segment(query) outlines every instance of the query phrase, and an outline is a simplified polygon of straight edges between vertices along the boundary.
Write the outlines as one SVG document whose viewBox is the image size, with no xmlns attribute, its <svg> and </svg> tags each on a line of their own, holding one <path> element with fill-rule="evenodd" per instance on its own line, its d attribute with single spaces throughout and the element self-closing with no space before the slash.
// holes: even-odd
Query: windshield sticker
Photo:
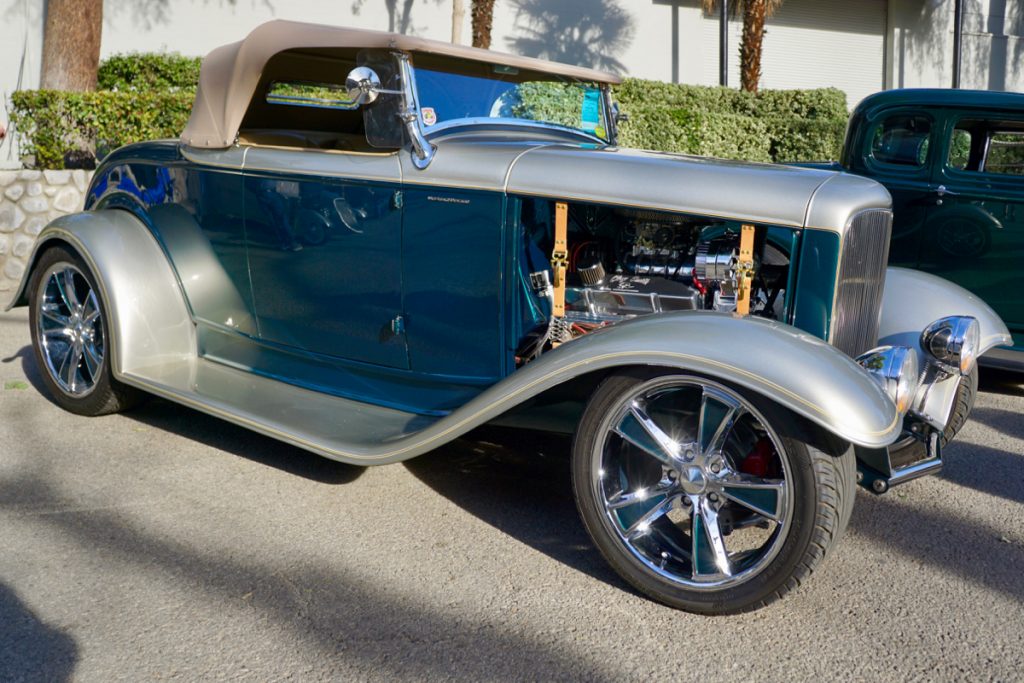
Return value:
<svg viewBox="0 0 1024 683">
<path fill-rule="evenodd" d="M 582 104 L 581 119 L 582 129 L 589 131 L 593 131 L 600 126 L 600 98 L 601 94 L 598 88 L 586 88 Z"/>
<path fill-rule="evenodd" d="M 423 107 L 421 110 L 421 117 L 424 124 L 429 127 L 435 125 L 437 122 L 437 116 L 434 108 L 430 107 Z"/>
</svg>

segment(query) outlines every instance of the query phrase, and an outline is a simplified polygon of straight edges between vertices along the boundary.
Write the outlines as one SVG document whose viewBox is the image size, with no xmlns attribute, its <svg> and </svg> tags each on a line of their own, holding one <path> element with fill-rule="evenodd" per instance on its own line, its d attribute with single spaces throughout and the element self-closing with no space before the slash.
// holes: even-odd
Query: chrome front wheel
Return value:
<svg viewBox="0 0 1024 683">
<path fill-rule="evenodd" d="M 674 374 L 652 376 L 619 375 L 606 380 L 594 395 L 581 422 L 574 446 L 574 486 L 581 515 L 597 546 L 617 571 L 639 590 L 676 607 L 707 613 L 740 611 L 768 602 L 774 593 L 787 590 L 788 578 L 801 572 L 800 564 L 813 564 L 812 532 L 816 529 L 832 537 L 841 525 L 843 505 L 819 515 L 819 498 L 834 502 L 836 498 L 828 489 L 845 488 L 841 497 L 853 494 L 852 451 L 834 458 L 793 437 L 796 419 L 771 406 L 768 414 L 741 391 L 704 377 Z M 818 478 L 808 461 L 825 466 Z M 845 467 L 840 476 L 832 470 Z"/>
</svg>

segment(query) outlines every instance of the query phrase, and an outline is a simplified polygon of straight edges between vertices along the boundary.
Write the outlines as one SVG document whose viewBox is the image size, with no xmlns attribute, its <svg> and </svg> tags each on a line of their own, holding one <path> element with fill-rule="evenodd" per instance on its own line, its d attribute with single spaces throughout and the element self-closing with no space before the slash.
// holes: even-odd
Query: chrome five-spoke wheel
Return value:
<svg viewBox="0 0 1024 683">
<path fill-rule="evenodd" d="M 779 585 L 780 566 L 797 565 L 807 543 L 806 514 L 815 515 L 819 483 L 797 473 L 814 447 L 781 435 L 763 411 L 736 389 L 704 377 L 664 373 L 652 377 L 618 376 L 606 381 L 595 394 L 580 425 L 574 448 L 574 483 L 581 514 L 598 547 L 614 567 L 635 586 L 669 604 L 703 612 L 736 611 L 766 600 Z M 833 533 L 843 515 L 836 509 L 837 523 L 817 519 Z M 772 419 L 791 420 L 784 410 L 772 410 Z M 841 459 L 816 452 L 826 464 Z M 852 470 L 837 478 L 853 480 Z"/>
<path fill-rule="evenodd" d="M 61 246 L 53 246 L 42 252 L 34 265 L 29 286 L 30 314 L 34 353 L 44 381 L 56 403 L 68 410 L 83 415 L 101 415 L 124 409 L 139 401 L 142 396 L 139 392 L 118 382 L 112 375 L 111 343 L 102 294 L 90 269 L 77 254 Z"/>
<path fill-rule="evenodd" d="M 75 397 L 85 396 L 94 390 L 105 359 L 105 344 L 100 306 L 96 293 L 84 275 L 71 263 L 56 263 L 43 276 L 43 284 L 38 299 L 37 330 L 45 366 L 51 378 L 63 392 Z"/>
</svg>

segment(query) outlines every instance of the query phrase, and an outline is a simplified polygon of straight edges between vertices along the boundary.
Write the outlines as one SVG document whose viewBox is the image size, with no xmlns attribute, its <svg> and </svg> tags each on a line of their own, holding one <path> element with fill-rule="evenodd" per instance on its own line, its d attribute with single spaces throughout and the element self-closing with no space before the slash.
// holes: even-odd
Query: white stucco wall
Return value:
<svg viewBox="0 0 1024 683">
<path fill-rule="evenodd" d="M 953 14 L 954 0 L 889 0 L 887 53 L 891 67 L 887 70 L 885 86 L 889 88 L 908 87 L 950 87 L 952 78 L 953 32 Z M 961 74 L 961 87 L 1024 92 L 1024 0 L 966 0 L 965 9 Z"/>
</svg>

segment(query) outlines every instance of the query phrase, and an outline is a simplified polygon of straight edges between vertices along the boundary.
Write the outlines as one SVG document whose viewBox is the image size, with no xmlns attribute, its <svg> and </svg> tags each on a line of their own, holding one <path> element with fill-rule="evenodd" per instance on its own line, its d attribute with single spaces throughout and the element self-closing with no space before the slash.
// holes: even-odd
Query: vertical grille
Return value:
<svg viewBox="0 0 1024 683">
<path fill-rule="evenodd" d="M 877 209 L 858 212 L 851 220 L 842 243 L 835 304 L 830 335 L 831 344 L 853 357 L 877 345 L 883 292 L 891 232 L 892 215 L 890 211 Z"/>
</svg>

